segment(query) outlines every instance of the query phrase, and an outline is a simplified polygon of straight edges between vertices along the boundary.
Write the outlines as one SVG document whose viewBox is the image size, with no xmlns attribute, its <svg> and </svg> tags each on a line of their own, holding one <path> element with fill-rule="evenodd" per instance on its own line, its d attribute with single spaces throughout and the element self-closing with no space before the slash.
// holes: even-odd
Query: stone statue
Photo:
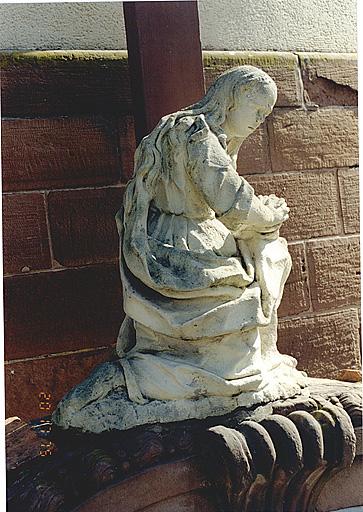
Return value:
<svg viewBox="0 0 363 512">
<path fill-rule="evenodd" d="M 256 196 L 252 188 L 236 171 L 237 154 L 241 144 L 271 113 L 277 97 L 276 85 L 266 73 L 250 65 L 228 70 L 218 78 L 201 101 L 185 109 L 163 117 L 154 130 L 142 140 L 136 151 L 134 176 L 127 186 L 123 206 L 116 216 L 120 240 L 120 265 L 126 317 L 121 327 L 116 348 L 118 359 L 98 366 L 88 378 L 65 396 L 53 415 L 54 422 L 64 428 L 75 427 L 94 432 L 112 429 L 127 429 L 141 424 L 167 422 L 226 414 L 241 406 L 246 407 L 302 393 L 305 386 L 305 374 L 296 370 L 296 360 L 277 351 L 277 311 L 291 266 L 286 240 L 279 236 L 279 228 L 288 218 L 289 210 L 284 199 L 274 196 Z"/>
</svg>

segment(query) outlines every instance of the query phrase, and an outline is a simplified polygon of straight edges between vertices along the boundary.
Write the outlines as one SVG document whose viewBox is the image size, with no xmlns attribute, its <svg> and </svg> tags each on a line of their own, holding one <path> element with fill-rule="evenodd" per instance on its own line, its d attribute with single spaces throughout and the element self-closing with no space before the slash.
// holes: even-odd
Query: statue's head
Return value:
<svg viewBox="0 0 363 512">
<path fill-rule="evenodd" d="M 221 127 L 229 139 L 235 138 L 244 139 L 258 127 L 271 112 L 277 98 L 277 90 L 276 85 L 270 76 L 260 69 L 250 66 L 241 66 L 227 71 L 218 77 L 208 90 L 204 98 L 196 106 L 198 110 L 203 111 L 206 117 L 212 124 Z"/>
<path fill-rule="evenodd" d="M 236 159 L 239 148 L 244 139 L 258 127 L 272 110 L 277 98 L 277 89 L 275 83 L 269 75 L 260 69 L 247 65 L 234 68 L 220 75 L 209 88 L 205 96 L 198 102 L 180 111 L 164 116 L 152 132 L 142 140 L 135 154 L 135 173 L 141 178 L 148 176 L 143 186 L 149 190 L 150 197 L 153 193 L 153 188 L 163 166 L 163 143 L 169 144 L 167 138 L 178 119 L 186 116 L 203 114 L 212 131 L 218 136 L 232 158 Z M 130 209 L 132 201 L 130 200 Z"/>
</svg>

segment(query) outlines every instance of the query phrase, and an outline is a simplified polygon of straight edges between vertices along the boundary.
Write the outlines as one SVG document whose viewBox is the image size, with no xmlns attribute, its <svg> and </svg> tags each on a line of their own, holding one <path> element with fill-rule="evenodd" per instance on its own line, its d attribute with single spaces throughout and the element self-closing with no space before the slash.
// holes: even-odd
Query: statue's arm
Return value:
<svg viewBox="0 0 363 512">
<path fill-rule="evenodd" d="M 284 200 L 273 196 L 276 200 L 273 199 L 269 202 L 270 206 L 267 206 L 263 200 L 254 195 L 252 202 L 250 211 L 247 220 L 247 224 L 256 227 L 258 232 L 266 228 L 269 230 L 277 229 L 287 219 L 289 210 Z"/>
<path fill-rule="evenodd" d="M 209 131 L 201 137 L 198 133 L 191 137 L 188 143 L 189 169 L 191 177 L 209 205 L 215 212 L 220 221 L 224 223 L 229 230 L 237 232 L 242 224 L 247 228 L 258 231 L 262 231 L 277 228 L 288 217 L 285 209 L 266 206 L 261 199 L 255 195 L 252 187 L 243 177 L 239 176 L 234 167 L 232 161 L 220 144 L 216 136 Z"/>
</svg>

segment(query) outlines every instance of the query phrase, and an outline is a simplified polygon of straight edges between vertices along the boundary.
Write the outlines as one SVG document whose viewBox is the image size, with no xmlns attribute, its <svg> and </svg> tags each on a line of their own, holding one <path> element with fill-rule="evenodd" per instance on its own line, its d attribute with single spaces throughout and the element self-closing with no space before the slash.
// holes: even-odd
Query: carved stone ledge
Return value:
<svg viewBox="0 0 363 512">
<path fill-rule="evenodd" d="M 72 431 L 62 431 L 44 423 L 36 423 L 31 426 L 23 423 L 9 428 L 7 439 L 8 471 L 8 511 L 53 512 L 116 510 L 138 511 L 146 508 L 152 512 L 186 510 L 235 512 L 280 511 L 309 511 L 314 509 L 324 486 L 338 472 L 352 464 L 357 452 L 361 455 L 361 428 L 362 402 L 360 385 L 326 380 L 310 379 L 310 396 L 278 401 L 248 410 L 242 408 L 227 416 L 137 428 L 123 432 L 112 432 L 96 435 L 87 435 Z M 48 443 L 53 455 L 39 456 L 39 444 Z M 149 492 L 141 492 L 145 485 Z"/>
<path fill-rule="evenodd" d="M 219 426 L 210 428 L 207 433 L 203 433 L 204 458 L 208 462 L 205 466 L 211 480 L 214 479 L 221 510 L 234 512 L 241 511 L 277 510 L 296 511 L 314 510 L 319 495 L 326 482 L 337 472 L 353 463 L 356 450 L 356 440 L 353 426 L 348 413 L 339 405 L 327 402 L 312 412 L 297 410 L 285 416 L 274 414 L 268 416 L 260 422 L 244 421 L 235 429 Z"/>
</svg>

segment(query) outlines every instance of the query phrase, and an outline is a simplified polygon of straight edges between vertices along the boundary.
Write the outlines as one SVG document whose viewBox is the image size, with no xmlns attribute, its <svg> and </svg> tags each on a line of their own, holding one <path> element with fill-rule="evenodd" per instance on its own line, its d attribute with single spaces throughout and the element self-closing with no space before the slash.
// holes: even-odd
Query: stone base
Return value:
<svg viewBox="0 0 363 512">
<path fill-rule="evenodd" d="M 340 493 L 345 499 L 330 500 L 333 488 L 341 487 L 341 483 L 354 481 L 362 455 L 361 436 L 361 385 L 318 379 L 308 379 L 310 397 L 299 396 L 293 399 L 280 400 L 251 409 L 241 408 L 225 416 L 166 424 L 158 424 L 140 427 L 124 432 L 111 432 L 100 434 L 83 434 L 73 429 L 65 431 L 43 421 L 32 426 L 11 421 L 7 436 L 8 498 L 8 511 L 68 512 L 125 511 L 169 512 L 266 511 L 326 511 L 349 506 L 363 505 L 363 497 L 359 490 L 361 486 L 355 485 L 355 493 Z"/>
<path fill-rule="evenodd" d="M 117 362 L 106 362 L 96 368 L 91 375 L 67 394 L 59 403 L 52 417 L 52 422 L 62 429 L 78 429 L 83 432 L 98 434 L 112 430 L 124 430 L 148 424 L 177 422 L 193 419 L 203 420 L 213 412 L 213 416 L 219 417 L 228 414 L 245 414 L 249 415 L 251 410 L 274 401 L 300 395 L 306 397 L 310 394 L 306 384 L 306 377 L 304 373 L 296 370 L 287 356 L 282 356 L 287 358 L 287 363 L 282 362 L 277 368 L 271 371 L 266 379 L 267 385 L 258 391 L 245 391 L 235 396 L 219 396 L 201 397 L 197 399 L 171 400 L 146 400 L 141 404 L 131 401 L 125 388 L 112 389 L 112 382 L 122 382 L 123 376 L 121 365 Z"/>
</svg>

